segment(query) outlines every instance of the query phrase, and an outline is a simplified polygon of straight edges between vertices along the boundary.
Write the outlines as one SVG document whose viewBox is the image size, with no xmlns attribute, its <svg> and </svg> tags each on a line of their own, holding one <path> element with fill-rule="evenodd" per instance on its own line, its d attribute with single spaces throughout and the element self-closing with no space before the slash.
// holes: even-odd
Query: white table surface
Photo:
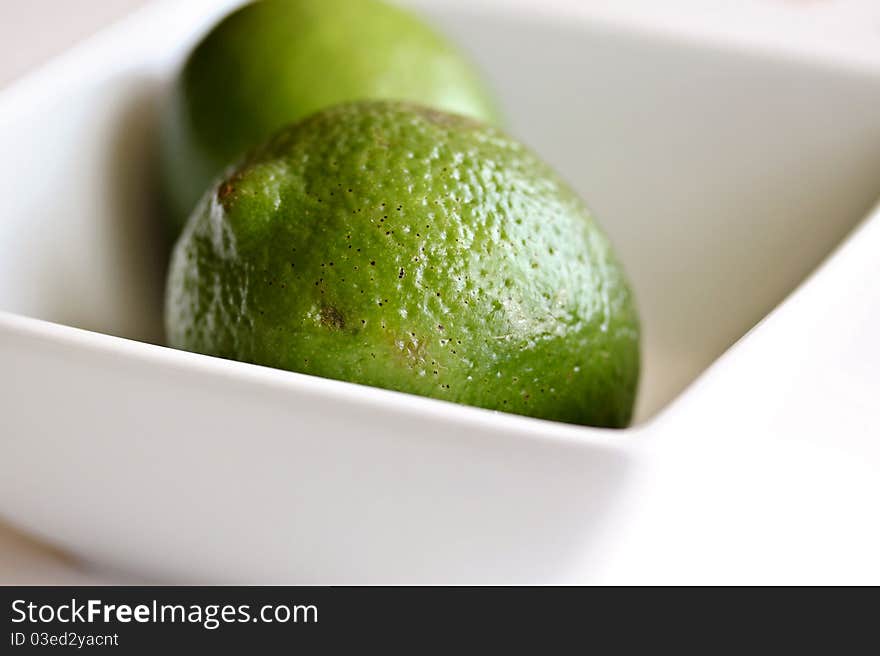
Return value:
<svg viewBox="0 0 880 656">
<path fill-rule="evenodd" d="M 556 5 L 576 5 L 578 11 L 603 19 L 639 24 L 642 28 L 683 32 L 702 38 L 756 41 L 802 54 L 826 54 L 858 61 L 880 62 L 880 2 L 876 0 L 670 0 L 660 3 L 655 0 L 496 0 L 514 3 L 534 2 L 550 12 Z M 79 41 L 142 5 L 149 0 L 0 0 L 0 90 Z M 83 566 L 67 555 L 0 524 L 0 584 L 97 584 L 138 582 L 124 574 L 107 574 Z"/>
</svg>

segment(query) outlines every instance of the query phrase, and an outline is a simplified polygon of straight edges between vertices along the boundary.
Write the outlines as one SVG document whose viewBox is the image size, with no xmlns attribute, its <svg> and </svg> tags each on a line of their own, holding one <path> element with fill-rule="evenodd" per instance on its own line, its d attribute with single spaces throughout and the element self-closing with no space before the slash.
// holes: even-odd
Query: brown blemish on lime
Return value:
<svg viewBox="0 0 880 656">
<path fill-rule="evenodd" d="M 227 180 L 221 184 L 219 188 L 217 193 L 217 197 L 221 204 L 225 207 L 228 200 L 235 190 L 235 187 L 232 180 Z"/>
<path fill-rule="evenodd" d="M 320 318 L 321 324 L 329 328 L 342 330 L 345 326 L 345 319 L 341 312 L 335 306 L 323 306 L 320 311 Z"/>
</svg>

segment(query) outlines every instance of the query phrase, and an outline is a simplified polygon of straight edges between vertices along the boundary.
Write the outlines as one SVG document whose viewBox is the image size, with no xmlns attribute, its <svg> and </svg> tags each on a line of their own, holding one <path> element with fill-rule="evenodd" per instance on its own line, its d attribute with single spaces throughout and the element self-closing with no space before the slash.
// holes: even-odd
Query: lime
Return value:
<svg viewBox="0 0 880 656">
<path fill-rule="evenodd" d="M 639 324 L 631 290 L 612 248 L 581 200 L 532 152 L 497 129 L 470 119 L 410 104 L 377 101 L 341 105 L 316 114 L 281 131 L 232 170 L 200 201 L 173 253 L 167 290 L 166 317 L 170 345 L 192 351 L 536 417 L 601 426 L 625 426 L 631 417 L 639 369 Z"/>
<path fill-rule="evenodd" d="M 489 120 L 494 118 L 493 104 L 472 66 L 452 45 L 411 13 L 376 0 L 264 0 L 246 5 L 223 20 L 196 46 L 177 80 L 163 118 L 162 152 L 165 194 L 172 231 L 176 235 L 202 193 L 222 170 L 251 147 L 265 140 L 280 127 L 317 111 L 340 102 L 367 99 L 394 99 L 416 101 L 434 107 Z"/>
</svg>

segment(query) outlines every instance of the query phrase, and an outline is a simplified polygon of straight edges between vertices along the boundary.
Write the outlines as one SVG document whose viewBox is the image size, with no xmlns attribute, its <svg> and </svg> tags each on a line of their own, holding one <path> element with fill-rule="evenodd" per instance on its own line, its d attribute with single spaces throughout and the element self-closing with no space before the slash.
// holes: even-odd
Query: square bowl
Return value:
<svg viewBox="0 0 880 656">
<path fill-rule="evenodd" d="M 828 579 L 878 577 L 876 522 L 857 521 L 880 498 L 877 385 L 867 375 L 880 358 L 871 338 L 880 326 L 880 230 L 870 218 L 816 271 L 817 266 L 868 213 L 880 190 L 880 66 L 723 45 L 555 13 L 487 1 L 464 3 L 420 2 L 418 7 L 473 56 L 497 91 L 513 131 L 556 167 L 592 205 L 630 272 L 644 319 L 644 371 L 635 426 L 619 431 L 560 425 L 163 348 L 161 312 L 165 250 L 154 208 L 156 116 L 168 81 L 194 42 L 233 2 L 157 2 L 0 95 L 0 514 L 21 527 L 89 560 L 164 581 L 274 583 L 639 581 Z"/>
</svg>

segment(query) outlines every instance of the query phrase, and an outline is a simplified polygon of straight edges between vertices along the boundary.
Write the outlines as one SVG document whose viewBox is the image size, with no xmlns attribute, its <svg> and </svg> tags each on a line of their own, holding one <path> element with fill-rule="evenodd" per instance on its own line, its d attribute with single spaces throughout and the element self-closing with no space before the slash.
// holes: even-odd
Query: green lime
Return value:
<svg viewBox="0 0 880 656">
<path fill-rule="evenodd" d="M 496 129 L 470 119 L 404 103 L 364 102 L 332 107 L 283 130 L 236 167 L 201 199 L 172 255 L 166 302 L 167 332 L 172 347 L 530 416 L 601 426 L 625 426 L 631 417 L 639 370 L 639 325 L 633 296 L 610 245 L 581 200 L 527 148 Z"/>
<path fill-rule="evenodd" d="M 494 120 L 494 105 L 472 65 L 447 41 L 412 14 L 377 0 L 263 0 L 247 5 L 225 18 L 201 41 L 189 57 L 171 95 L 164 117 L 162 146 L 165 195 L 172 230 L 176 235 L 200 196 L 225 167 L 281 127 L 324 108 L 346 101 L 373 99 L 407 100 L 486 120 Z"/>
</svg>

